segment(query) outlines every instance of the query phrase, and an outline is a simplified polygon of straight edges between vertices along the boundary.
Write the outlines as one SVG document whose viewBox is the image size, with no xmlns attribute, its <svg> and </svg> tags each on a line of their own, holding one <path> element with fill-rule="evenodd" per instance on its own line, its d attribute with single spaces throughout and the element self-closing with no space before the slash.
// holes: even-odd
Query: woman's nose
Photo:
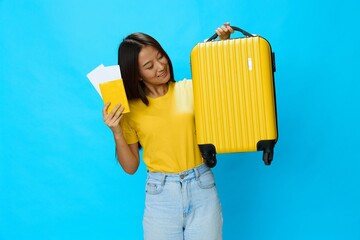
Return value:
<svg viewBox="0 0 360 240">
<path fill-rule="evenodd" d="M 161 62 L 162 61 L 157 61 L 157 62 L 156 66 L 157 64 L 157 69 L 160 71 L 164 69 L 166 64 Z"/>
</svg>

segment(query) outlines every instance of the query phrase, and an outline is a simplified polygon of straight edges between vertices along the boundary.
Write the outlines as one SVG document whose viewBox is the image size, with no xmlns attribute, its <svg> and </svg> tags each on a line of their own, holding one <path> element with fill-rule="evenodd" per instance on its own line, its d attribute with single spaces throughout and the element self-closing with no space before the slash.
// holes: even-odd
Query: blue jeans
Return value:
<svg viewBox="0 0 360 240">
<path fill-rule="evenodd" d="M 155 172 L 148 172 L 148 176 L 146 184 L 146 191 L 145 210 L 143 219 L 144 237 L 145 240 L 222 240 L 222 227 L 223 221 L 222 216 L 222 212 L 213 174 L 210 168 L 204 165 L 198 167 L 178 174 L 171 174 Z"/>
</svg>

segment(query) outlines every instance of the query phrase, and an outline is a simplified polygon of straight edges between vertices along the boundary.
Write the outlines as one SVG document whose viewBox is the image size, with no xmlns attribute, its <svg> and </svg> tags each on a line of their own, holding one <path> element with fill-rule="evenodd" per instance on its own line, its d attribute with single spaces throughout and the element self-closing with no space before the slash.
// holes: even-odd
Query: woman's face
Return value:
<svg viewBox="0 0 360 240">
<path fill-rule="evenodd" d="M 155 48 L 151 46 L 146 46 L 141 49 L 138 57 L 140 77 L 148 87 L 152 86 L 161 85 L 167 83 L 170 79 L 170 71 L 168 62 L 167 58 L 163 55 Z"/>
</svg>

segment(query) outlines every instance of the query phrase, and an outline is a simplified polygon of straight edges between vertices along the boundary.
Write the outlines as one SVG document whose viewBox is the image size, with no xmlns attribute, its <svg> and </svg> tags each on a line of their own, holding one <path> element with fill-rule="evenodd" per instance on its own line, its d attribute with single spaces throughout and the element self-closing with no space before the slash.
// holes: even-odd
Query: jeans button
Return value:
<svg viewBox="0 0 360 240">
<path fill-rule="evenodd" d="M 189 174 L 182 174 L 181 173 L 180 178 L 183 179 Z"/>
</svg>

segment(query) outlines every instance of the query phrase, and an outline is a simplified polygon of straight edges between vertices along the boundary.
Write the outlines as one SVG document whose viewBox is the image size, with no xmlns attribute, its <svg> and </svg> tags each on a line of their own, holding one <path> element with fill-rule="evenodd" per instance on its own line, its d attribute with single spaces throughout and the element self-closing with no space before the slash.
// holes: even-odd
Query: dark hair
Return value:
<svg viewBox="0 0 360 240">
<path fill-rule="evenodd" d="M 151 46 L 158 50 L 161 54 L 167 58 L 169 66 L 170 72 L 170 81 L 175 81 L 174 78 L 173 69 L 171 61 L 169 57 L 157 40 L 152 37 L 148 35 L 143 33 L 138 32 L 129 35 L 122 41 L 118 49 L 118 64 L 120 65 L 122 80 L 123 78 L 124 85 L 128 100 L 132 100 L 141 99 L 144 104 L 149 105 L 149 101 L 146 96 L 146 87 L 144 83 L 140 79 L 140 73 L 138 61 L 138 57 L 140 52 L 143 47 L 147 46 Z"/>
</svg>

